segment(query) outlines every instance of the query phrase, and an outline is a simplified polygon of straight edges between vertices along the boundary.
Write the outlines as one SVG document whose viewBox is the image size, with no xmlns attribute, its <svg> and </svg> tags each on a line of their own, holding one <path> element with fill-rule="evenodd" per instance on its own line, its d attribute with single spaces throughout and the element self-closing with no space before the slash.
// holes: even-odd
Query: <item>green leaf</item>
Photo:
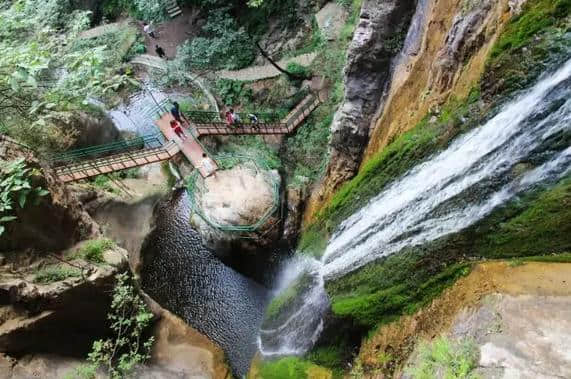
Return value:
<svg viewBox="0 0 571 379">
<path fill-rule="evenodd" d="M 1 217 L 0 218 L 0 223 L 5 223 L 16 220 L 18 218 L 15 216 L 3 216 Z"/>
<path fill-rule="evenodd" d="M 23 208 L 24 208 L 26 202 L 27 196 L 27 192 L 20 192 L 18 198 L 18 203 L 22 209 Z"/>
</svg>

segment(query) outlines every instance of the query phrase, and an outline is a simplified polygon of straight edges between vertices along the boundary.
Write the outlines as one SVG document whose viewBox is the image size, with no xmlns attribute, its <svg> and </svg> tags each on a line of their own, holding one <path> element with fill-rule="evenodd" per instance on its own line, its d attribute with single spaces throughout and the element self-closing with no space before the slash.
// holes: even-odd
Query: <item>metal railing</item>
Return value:
<svg viewBox="0 0 571 379">
<path fill-rule="evenodd" d="M 162 135 L 157 133 L 158 134 L 150 134 L 131 139 L 119 141 L 107 144 L 92 146 L 85 148 L 72 150 L 60 153 L 54 154 L 48 157 L 48 160 L 56 167 L 79 161 L 88 159 L 92 160 L 103 156 L 114 155 L 121 153 L 148 148 L 157 148 L 163 145 L 162 141 L 163 139 Z"/>
<path fill-rule="evenodd" d="M 201 186 L 197 181 L 199 176 L 195 170 L 187 179 L 186 184 L 186 188 L 189 195 L 192 211 L 205 221 L 211 227 L 225 232 L 244 233 L 250 233 L 255 232 L 268 222 L 271 216 L 278 210 L 280 201 L 280 193 L 279 182 L 270 175 L 267 179 L 270 183 L 272 190 L 272 205 L 255 223 L 244 225 L 237 225 L 221 224 L 211 219 L 202 212 L 197 196 L 201 193 Z M 237 154 L 220 154 L 215 157 L 220 166 L 226 169 L 242 164 L 246 165 L 253 164 L 255 169 L 267 173 L 271 170 L 265 159 L 258 156 Z"/>
</svg>

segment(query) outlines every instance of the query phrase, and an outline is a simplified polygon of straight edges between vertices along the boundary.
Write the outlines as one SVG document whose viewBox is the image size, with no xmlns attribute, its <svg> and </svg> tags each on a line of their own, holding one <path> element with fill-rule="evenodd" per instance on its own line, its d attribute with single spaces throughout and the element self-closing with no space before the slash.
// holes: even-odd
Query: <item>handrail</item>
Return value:
<svg viewBox="0 0 571 379">
<path fill-rule="evenodd" d="M 154 145 L 162 146 L 162 136 L 159 134 L 150 134 L 127 140 L 119 141 L 107 144 L 98 145 L 80 149 L 73 150 L 51 155 L 48 160 L 54 164 L 61 165 L 69 162 L 88 158 L 91 159 L 110 153 L 121 152 L 144 148 L 146 146 L 152 147 Z"/>
</svg>

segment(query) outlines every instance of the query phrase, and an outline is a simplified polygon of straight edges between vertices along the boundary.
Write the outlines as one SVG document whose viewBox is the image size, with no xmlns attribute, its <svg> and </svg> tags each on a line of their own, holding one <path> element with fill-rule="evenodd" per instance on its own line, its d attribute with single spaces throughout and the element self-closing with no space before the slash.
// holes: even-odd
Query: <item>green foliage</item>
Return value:
<svg viewBox="0 0 571 379">
<path fill-rule="evenodd" d="M 464 339 L 457 342 L 450 341 L 447 337 L 441 336 L 431 343 L 422 342 L 419 348 L 419 362 L 407 372 L 415 379 L 431 379 L 437 377 L 474 379 L 479 377 L 471 372 L 477 367 L 478 359 L 478 347 L 475 342 L 469 339 Z"/>
<path fill-rule="evenodd" d="M 20 208 L 24 208 L 30 201 L 37 205 L 41 198 L 49 194 L 49 192 L 41 187 L 33 185 L 33 177 L 39 174 L 39 170 L 27 167 L 24 158 L 7 161 L 0 159 L 0 237 L 6 228 L 3 224 L 16 220 L 14 214 L 16 203 Z"/>
<path fill-rule="evenodd" d="M 343 368 L 343 363 L 347 357 L 350 352 L 344 350 L 345 346 L 329 346 L 325 347 L 321 347 L 313 350 L 307 355 L 307 359 L 316 364 L 320 366 L 326 367 L 334 371 L 334 377 L 342 377 L 341 372 Z"/>
<path fill-rule="evenodd" d="M 137 18 L 148 21 L 163 21 L 168 18 L 167 11 L 167 2 L 162 0 L 131 0 L 132 4 L 133 4 L 134 14 Z"/>
<path fill-rule="evenodd" d="M 104 252 L 115 247 L 115 243 L 111 240 L 106 238 L 101 238 L 99 239 L 94 239 L 84 242 L 75 254 L 75 257 L 84 259 L 90 262 L 98 264 L 105 262 L 103 255 Z"/>
<path fill-rule="evenodd" d="M 307 79 L 311 78 L 312 74 L 310 69 L 302 65 L 298 64 L 294 62 L 289 62 L 286 68 L 286 71 L 299 78 L 303 79 Z"/>
<path fill-rule="evenodd" d="M 265 362 L 260 366 L 259 377 L 266 379 L 300 379 L 313 377 L 309 374 L 312 370 L 321 371 L 324 375 L 327 375 L 328 371 L 315 365 L 308 361 L 295 357 L 288 357 L 273 361 Z"/>
<path fill-rule="evenodd" d="M 536 80 L 539 75 L 549 69 L 554 63 L 568 58 L 571 47 L 571 38 L 569 38 L 569 12 L 571 8 L 569 0 L 531 0 L 524 3 L 521 14 L 510 21 L 494 46 L 486 63 L 486 70 L 482 84 L 483 89 L 487 96 L 505 95 L 525 87 L 532 82 Z"/>
<path fill-rule="evenodd" d="M 231 69 L 239 69 L 247 66 L 254 60 L 254 47 L 247 34 L 244 28 L 239 27 L 234 18 L 224 9 L 220 9 L 210 12 L 206 25 L 202 29 L 201 36 L 195 37 L 192 41 L 188 41 L 177 49 L 177 56 L 180 56 L 180 63 L 185 67 L 196 69 L 218 69 L 222 68 Z"/>
<path fill-rule="evenodd" d="M 127 377 L 137 365 L 143 363 L 150 358 L 150 353 L 154 338 L 150 337 L 145 342 L 143 334 L 147 327 L 151 324 L 153 316 L 148 310 L 144 302 L 133 285 L 127 273 L 116 275 L 117 282 L 114 289 L 110 313 L 108 317 L 111 323 L 111 329 L 114 336 L 108 339 L 95 341 L 91 353 L 87 356 L 92 368 L 104 367 L 110 378 L 117 379 Z"/>
<path fill-rule="evenodd" d="M 0 131 L 41 150 L 51 150 L 55 148 L 65 148 L 70 134 L 61 123 L 69 112 L 83 108 L 83 103 L 89 96 L 108 97 L 120 89 L 128 87 L 130 82 L 127 76 L 117 70 L 120 62 L 117 58 L 119 52 L 125 53 L 129 47 L 129 39 L 133 39 L 134 35 L 124 40 L 125 44 L 113 45 L 114 49 L 108 49 L 106 44 L 78 46 L 78 33 L 90 25 L 90 12 L 71 10 L 71 2 L 67 0 L 40 1 L 36 0 L 22 0 L 0 9 L 0 84 Z"/>
<path fill-rule="evenodd" d="M 523 5 L 524 9 L 519 16 L 514 17 L 506 27 L 491 52 L 490 57 L 493 59 L 504 53 L 508 53 L 521 48 L 530 44 L 534 36 L 548 27 L 553 25 L 567 17 L 571 9 L 571 0 L 535 0 L 527 2 Z"/>
<path fill-rule="evenodd" d="M 218 152 L 223 153 L 253 157 L 260 165 L 262 167 L 266 166 L 272 170 L 281 168 L 282 163 L 276 151 L 272 149 L 266 144 L 261 136 L 235 136 L 232 140 L 227 142 Z M 231 162 L 229 166 L 224 167 L 227 169 L 233 167 Z"/>
<path fill-rule="evenodd" d="M 226 79 L 220 79 L 216 81 L 216 91 L 221 98 L 223 103 L 227 105 L 231 105 L 250 102 L 252 99 L 252 90 L 246 87 L 244 82 Z"/>
<path fill-rule="evenodd" d="M 59 264 L 55 265 L 48 266 L 38 271 L 35 275 L 33 281 L 37 283 L 46 284 L 61 281 L 73 277 L 81 277 L 81 270 L 77 268 Z"/>
<path fill-rule="evenodd" d="M 412 314 L 436 297 L 459 278 L 468 274 L 472 265 L 468 263 L 453 264 L 443 269 L 429 265 L 421 269 L 417 268 L 423 260 L 423 255 L 412 250 L 407 252 L 391 256 L 384 260 L 368 265 L 363 268 L 327 284 L 327 292 L 331 295 L 332 310 L 337 316 L 351 318 L 359 324 L 368 328 L 372 328 L 392 321 L 404 314 Z"/>
</svg>

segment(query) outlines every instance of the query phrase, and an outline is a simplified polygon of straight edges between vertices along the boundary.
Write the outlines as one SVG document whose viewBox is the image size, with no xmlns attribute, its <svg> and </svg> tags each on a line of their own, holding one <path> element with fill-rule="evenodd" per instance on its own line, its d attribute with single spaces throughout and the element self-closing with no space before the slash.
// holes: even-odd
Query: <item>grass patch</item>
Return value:
<svg viewBox="0 0 571 379">
<path fill-rule="evenodd" d="M 494 258 L 502 258 L 532 256 L 557 252 L 567 251 L 571 250 L 571 178 L 567 177 L 551 189 L 542 191 L 538 194 L 531 194 L 514 203 L 506 209 L 507 216 L 493 218 L 488 222 L 491 226 L 489 231 L 478 244 L 476 255 Z"/>
<path fill-rule="evenodd" d="M 105 251 L 114 248 L 115 244 L 112 240 L 105 238 L 95 239 L 87 241 L 76 251 L 74 257 L 84 259 L 90 262 L 98 264 L 105 262 L 103 255 Z"/>
<path fill-rule="evenodd" d="M 370 329 L 393 321 L 404 314 L 412 314 L 442 293 L 443 290 L 450 286 L 459 278 L 467 275 L 471 270 L 471 263 L 461 263 L 453 264 L 443 269 L 437 266 L 435 261 L 425 262 L 429 258 L 410 252 L 391 256 L 384 261 L 368 265 L 357 271 L 327 284 L 326 288 L 331 297 L 332 312 L 339 317 L 352 319 L 358 324 Z M 421 268 L 423 264 L 427 266 Z"/>
<path fill-rule="evenodd" d="M 523 5 L 523 10 L 519 15 L 514 17 L 508 24 L 491 51 L 490 56 L 492 60 L 497 59 L 503 54 L 507 54 L 523 47 L 531 44 L 535 35 L 549 27 L 555 25 L 568 16 L 571 9 L 571 0 L 536 0 L 534 1 L 529 1 Z"/>
<path fill-rule="evenodd" d="M 459 378 L 474 379 L 479 377 L 471 372 L 477 367 L 479 350 L 475 342 L 469 339 L 463 339 L 457 342 L 451 341 L 447 338 L 442 336 L 430 343 L 424 342 L 420 343 L 418 360 L 413 367 L 407 370 L 407 373 L 415 379 L 424 379 L 440 377 L 449 378 Z"/>
<path fill-rule="evenodd" d="M 316 365 L 308 361 L 295 357 L 288 357 L 277 360 L 262 363 L 259 373 L 259 377 L 265 379 L 297 379 L 321 377 L 325 378 L 329 376 L 330 372 L 326 369 Z"/>
<path fill-rule="evenodd" d="M 81 271 L 77 268 L 72 267 L 63 265 L 52 265 L 44 268 L 38 271 L 35 275 L 33 281 L 36 283 L 45 284 L 52 283 L 64 280 L 68 278 L 81 276 Z"/>
</svg>

